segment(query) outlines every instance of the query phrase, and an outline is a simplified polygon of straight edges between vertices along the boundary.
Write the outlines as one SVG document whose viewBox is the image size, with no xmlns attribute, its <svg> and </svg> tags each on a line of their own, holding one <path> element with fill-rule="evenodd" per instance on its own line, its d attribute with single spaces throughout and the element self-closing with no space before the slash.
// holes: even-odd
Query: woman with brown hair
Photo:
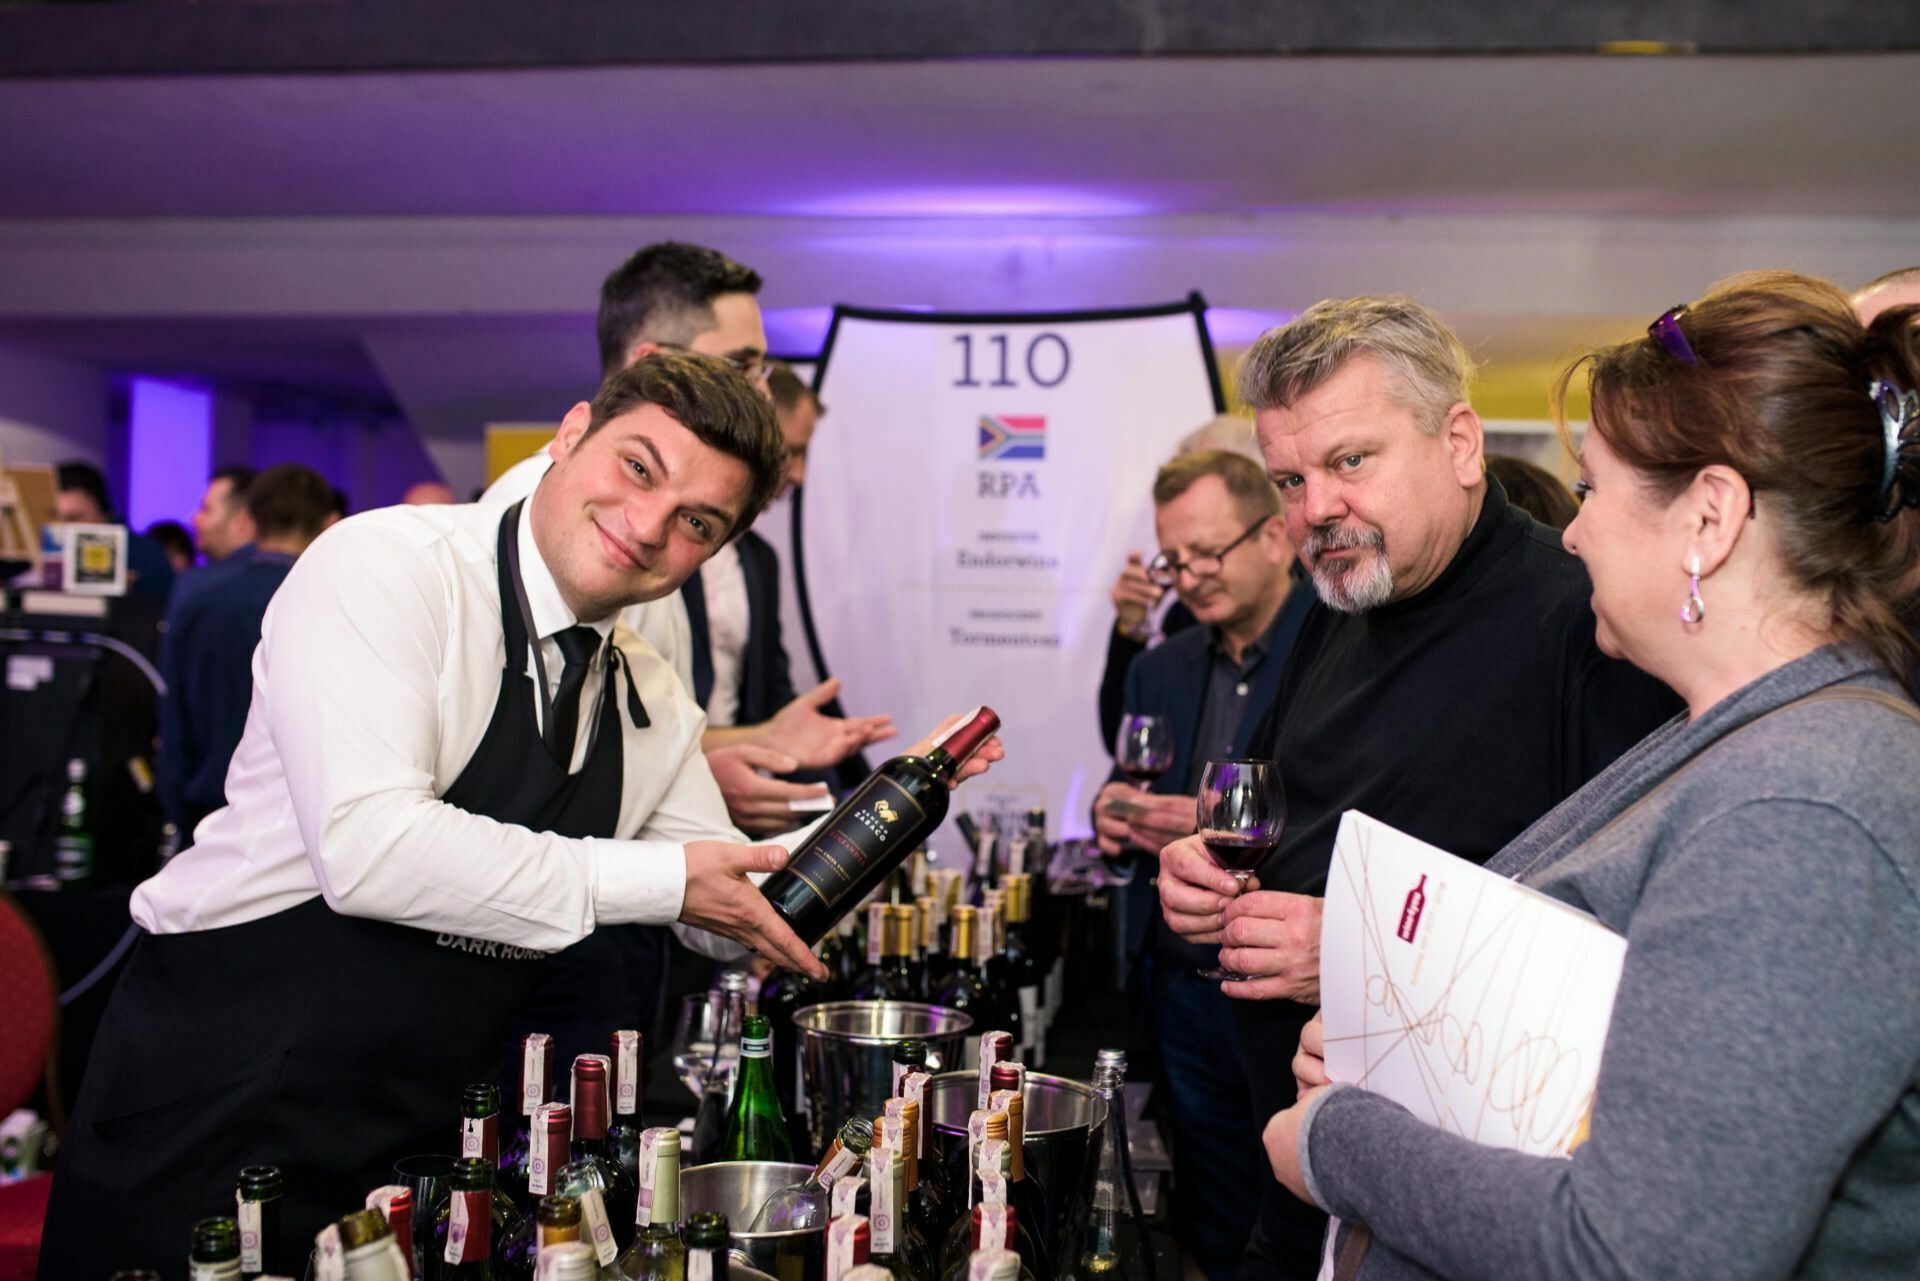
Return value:
<svg viewBox="0 0 1920 1281">
<path fill-rule="evenodd" d="M 1344 1221 L 1335 1252 L 1340 1277 L 1643 1278 L 1911 1277 L 1920 1251 L 1920 720 L 1901 675 L 1912 669 L 1913 639 L 1901 625 L 1902 585 L 1920 549 L 1920 348 L 1909 307 L 1862 327 L 1837 289 L 1806 277 L 1770 272 L 1734 278 L 1656 320 L 1646 337 L 1591 356 L 1592 425 L 1580 456 L 1583 506 L 1563 538 L 1591 573 L 1600 646 L 1672 685 L 1688 708 L 1525 832 L 1488 865 L 1590 913 L 1628 938 L 1627 957 L 1600 1069 L 1588 1140 L 1566 1159 L 1495 1150 L 1438 1130 L 1362 1088 L 1326 1085 L 1316 1022 L 1294 1062 L 1302 1099 L 1267 1125 L 1267 1152 L 1280 1181 Z"/>
</svg>

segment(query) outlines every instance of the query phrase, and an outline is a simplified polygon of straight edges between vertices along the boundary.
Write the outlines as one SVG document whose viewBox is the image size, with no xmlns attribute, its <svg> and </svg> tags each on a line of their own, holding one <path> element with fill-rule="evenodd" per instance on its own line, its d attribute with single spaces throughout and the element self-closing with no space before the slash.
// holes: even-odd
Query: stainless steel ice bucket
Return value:
<svg viewBox="0 0 1920 1281">
<path fill-rule="evenodd" d="M 858 1115 L 871 1120 L 881 1114 L 892 1087 L 892 1053 L 897 1042 L 913 1038 L 928 1043 L 930 1072 L 961 1063 L 965 1038 L 973 1019 L 959 1010 L 913 1002 L 845 1001 L 805 1007 L 794 1012 L 793 1023 L 801 1039 L 801 1063 L 814 1154 L 819 1155 L 848 1117 Z"/>
<path fill-rule="evenodd" d="M 1092 1128 L 1101 1118 L 1102 1101 L 1090 1086 L 1070 1079 L 1037 1073 L 1028 1073 L 1023 1105 L 1025 1169 L 1041 1183 L 1048 1216 L 1047 1240 L 1060 1240 L 1085 1172 Z M 967 1122 L 978 1101 L 978 1072 L 951 1072 L 934 1077 L 926 1096 L 933 1126 L 936 1157 L 941 1163 L 950 1188 L 966 1187 Z"/>
<path fill-rule="evenodd" d="M 697 1213 L 721 1213 L 727 1217 L 735 1259 L 782 1281 L 820 1281 L 824 1274 L 824 1228 L 753 1234 L 747 1231 L 766 1199 L 781 1188 L 803 1180 L 813 1171 L 810 1165 L 773 1162 L 717 1162 L 680 1171 L 680 1203 L 683 1219 Z"/>
</svg>

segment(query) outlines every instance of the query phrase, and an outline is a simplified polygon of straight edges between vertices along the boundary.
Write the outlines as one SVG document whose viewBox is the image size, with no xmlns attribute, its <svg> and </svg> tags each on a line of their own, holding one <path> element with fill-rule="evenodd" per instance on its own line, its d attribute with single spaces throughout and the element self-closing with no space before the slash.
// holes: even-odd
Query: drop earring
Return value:
<svg viewBox="0 0 1920 1281">
<path fill-rule="evenodd" d="M 1690 558 L 1688 566 L 1690 578 L 1690 585 L 1688 597 L 1680 612 L 1680 617 L 1683 624 L 1696 625 L 1704 620 L 1704 602 L 1699 592 L 1700 574 L 1700 558 L 1696 555 Z"/>
</svg>

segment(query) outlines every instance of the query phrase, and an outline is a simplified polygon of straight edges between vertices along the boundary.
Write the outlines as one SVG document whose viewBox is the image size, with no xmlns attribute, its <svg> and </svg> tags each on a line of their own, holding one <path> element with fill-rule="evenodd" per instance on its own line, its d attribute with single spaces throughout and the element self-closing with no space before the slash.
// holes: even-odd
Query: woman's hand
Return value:
<svg viewBox="0 0 1920 1281">
<path fill-rule="evenodd" d="M 1305 1091 L 1294 1105 L 1274 1115 L 1264 1129 L 1263 1143 L 1275 1178 L 1298 1199 L 1309 1204 L 1315 1204 L 1307 1190 L 1304 1173 L 1299 1161 L 1299 1133 L 1309 1103 L 1327 1088 L 1323 1086 Z"/>
<path fill-rule="evenodd" d="M 1325 1065 L 1322 1016 L 1317 1013 L 1303 1029 L 1297 1051 L 1292 1063 L 1298 1093 L 1303 1096 L 1311 1090 L 1330 1084 Z"/>
</svg>

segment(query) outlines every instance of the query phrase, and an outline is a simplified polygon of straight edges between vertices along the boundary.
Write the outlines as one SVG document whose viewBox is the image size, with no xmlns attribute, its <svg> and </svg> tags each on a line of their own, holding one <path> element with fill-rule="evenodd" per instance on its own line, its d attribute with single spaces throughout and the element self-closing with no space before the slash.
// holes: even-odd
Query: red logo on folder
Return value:
<svg viewBox="0 0 1920 1281">
<path fill-rule="evenodd" d="M 1418 883 L 1408 892 L 1403 908 L 1397 932 L 1399 939 L 1409 943 L 1413 942 L 1425 903 L 1424 887 L 1427 877 L 1423 873 Z"/>
</svg>

